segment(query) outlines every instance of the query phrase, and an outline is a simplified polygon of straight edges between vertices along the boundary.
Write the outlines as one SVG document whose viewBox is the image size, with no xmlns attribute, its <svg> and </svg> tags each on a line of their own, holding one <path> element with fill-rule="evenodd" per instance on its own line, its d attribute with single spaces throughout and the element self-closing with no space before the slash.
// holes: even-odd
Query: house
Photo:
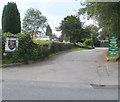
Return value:
<svg viewBox="0 0 120 102">
<path fill-rule="evenodd" d="M 99 40 L 100 42 L 100 47 L 109 47 L 109 40 Z"/>
<path fill-rule="evenodd" d="M 55 35 L 51 35 L 53 36 L 50 36 L 50 41 L 59 41 L 57 37 Z"/>
<path fill-rule="evenodd" d="M 49 41 L 50 39 L 50 37 L 48 36 L 40 36 L 35 39 L 37 40 L 44 40 Z"/>
<path fill-rule="evenodd" d="M 39 39 L 42 40 L 44 40 L 49 41 L 50 39 L 50 37 L 48 36 L 43 36 Z"/>
<path fill-rule="evenodd" d="M 100 47 L 109 47 L 109 40 L 107 40 L 103 37 L 100 35 L 96 38 L 98 38 L 98 41 L 100 41 Z"/>
</svg>

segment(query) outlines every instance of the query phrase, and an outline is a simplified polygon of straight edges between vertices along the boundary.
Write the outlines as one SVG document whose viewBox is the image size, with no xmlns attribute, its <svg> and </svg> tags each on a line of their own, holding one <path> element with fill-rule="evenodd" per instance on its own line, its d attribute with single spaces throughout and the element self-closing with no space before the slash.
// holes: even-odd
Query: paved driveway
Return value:
<svg viewBox="0 0 120 102">
<path fill-rule="evenodd" d="M 6 99 L 84 99 L 82 100 L 89 99 L 87 100 L 94 99 L 112 99 L 114 100 L 118 98 L 117 95 L 117 87 L 113 87 L 118 84 L 118 64 L 116 63 L 107 63 L 107 62 L 104 55 L 107 50 L 106 48 L 95 48 L 97 49 L 89 50 L 83 50 L 71 52 L 66 53 L 47 58 L 43 61 L 38 62 L 28 65 L 17 66 L 17 67 L 6 68 L 2 70 L 3 74 L 3 98 Z M 100 84 L 109 85 L 105 89 L 101 89 L 101 87 L 94 87 L 94 84 Z M 92 84 L 93 86 L 90 85 Z M 18 94 L 16 93 L 19 92 Z"/>
</svg>

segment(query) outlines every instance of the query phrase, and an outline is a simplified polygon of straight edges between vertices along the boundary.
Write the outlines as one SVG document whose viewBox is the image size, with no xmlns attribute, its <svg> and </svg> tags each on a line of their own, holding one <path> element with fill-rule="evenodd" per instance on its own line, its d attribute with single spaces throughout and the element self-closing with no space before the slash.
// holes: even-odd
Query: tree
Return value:
<svg viewBox="0 0 120 102">
<path fill-rule="evenodd" d="M 84 42 L 86 38 L 91 38 L 91 33 L 90 28 L 89 30 L 87 26 L 86 28 L 82 28 L 81 33 L 81 39 L 82 37 L 81 42 Z"/>
<path fill-rule="evenodd" d="M 88 2 L 84 4 L 85 8 L 80 9 L 79 12 L 80 15 L 87 14 L 89 18 L 93 18 L 98 21 L 100 29 L 101 27 L 104 32 L 105 33 L 110 35 L 111 34 L 115 34 L 119 35 L 120 33 L 119 26 L 120 28 L 120 22 L 119 24 L 120 20 L 120 11 L 119 13 L 120 9 L 120 2 Z"/>
<path fill-rule="evenodd" d="M 18 11 L 16 3 L 12 2 L 8 2 L 8 4 L 4 6 L 3 12 L 2 15 L 2 29 L 3 33 L 8 32 L 15 34 L 20 33 L 21 32 L 21 28 L 20 15 L 19 11 Z"/>
<path fill-rule="evenodd" d="M 25 32 L 30 32 L 32 35 L 33 38 L 33 34 L 36 33 L 38 33 L 41 29 L 45 34 L 44 28 L 46 27 L 46 23 L 47 19 L 44 15 L 43 17 L 42 13 L 38 10 L 36 10 L 32 8 L 31 8 L 27 10 L 25 16 L 23 20 L 23 29 L 21 29 Z"/>
<path fill-rule="evenodd" d="M 97 36 L 100 34 L 98 32 L 99 28 L 98 27 L 93 25 L 90 25 L 86 27 L 85 30 L 88 30 L 90 34 L 91 39 L 93 39 L 93 41 L 97 39 Z"/>
<path fill-rule="evenodd" d="M 99 31 L 98 33 L 99 29 L 98 27 L 93 25 L 90 25 L 88 26 L 84 29 L 89 31 L 89 33 L 90 37 L 88 37 L 92 39 L 95 46 L 99 46 L 98 36 L 100 35 Z"/>
<path fill-rule="evenodd" d="M 48 36 L 52 36 L 52 30 L 50 26 L 48 25 L 47 24 L 46 31 L 46 35 Z"/>
<path fill-rule="evenodd" d="M 0 34 L 2 34 L 2 29 L 0 29 Z"/>
<path fill-rule="evenodd" d="M 67 40 L 74 43 L 81 40 L 81 32 L 82 26 L 81 28 L 81 23 L 78 17 L 71 15 L 72 16 L 68 16 L 63 19 L 65 20 L 62 20 L 62 22 L 60 26 L 62 32 L 62 36 L 64 40 Z"/>
</svg>

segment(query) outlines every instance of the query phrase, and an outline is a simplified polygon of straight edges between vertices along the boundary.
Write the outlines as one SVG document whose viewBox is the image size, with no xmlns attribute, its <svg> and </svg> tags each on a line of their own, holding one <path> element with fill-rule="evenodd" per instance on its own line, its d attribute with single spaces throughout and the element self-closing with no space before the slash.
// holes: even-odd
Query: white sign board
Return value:
<svg viewBox="0 0 120 102">
<path fill-rule="evenodd" d="M 12 52 L 16 50 L 17 50 L 18 46 L 18 38 L 6 38 L 5 49 L 6 52 Z"/>
</svg>

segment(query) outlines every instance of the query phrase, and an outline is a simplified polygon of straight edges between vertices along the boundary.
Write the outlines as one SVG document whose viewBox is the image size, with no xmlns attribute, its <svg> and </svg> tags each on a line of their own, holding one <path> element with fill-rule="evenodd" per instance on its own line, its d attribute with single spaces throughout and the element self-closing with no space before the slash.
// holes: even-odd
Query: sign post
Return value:
<svg viewBox="0 0 120 102">
<path fill-rule="evenodd" d="M 5 49 L 6 52 L 15 52 L 13 51 L 17 50 L 18 46 L 18 38 L 6 38 Z"/>
<path fill-rule="evenodd" d="M 118 37 L 115 35 L 111 35 L 109 38 L 109 54 L 108 52 L 109 56 L 113 56 L 118 55 L 119 48 L 118 47 Z"/>
</svg>

